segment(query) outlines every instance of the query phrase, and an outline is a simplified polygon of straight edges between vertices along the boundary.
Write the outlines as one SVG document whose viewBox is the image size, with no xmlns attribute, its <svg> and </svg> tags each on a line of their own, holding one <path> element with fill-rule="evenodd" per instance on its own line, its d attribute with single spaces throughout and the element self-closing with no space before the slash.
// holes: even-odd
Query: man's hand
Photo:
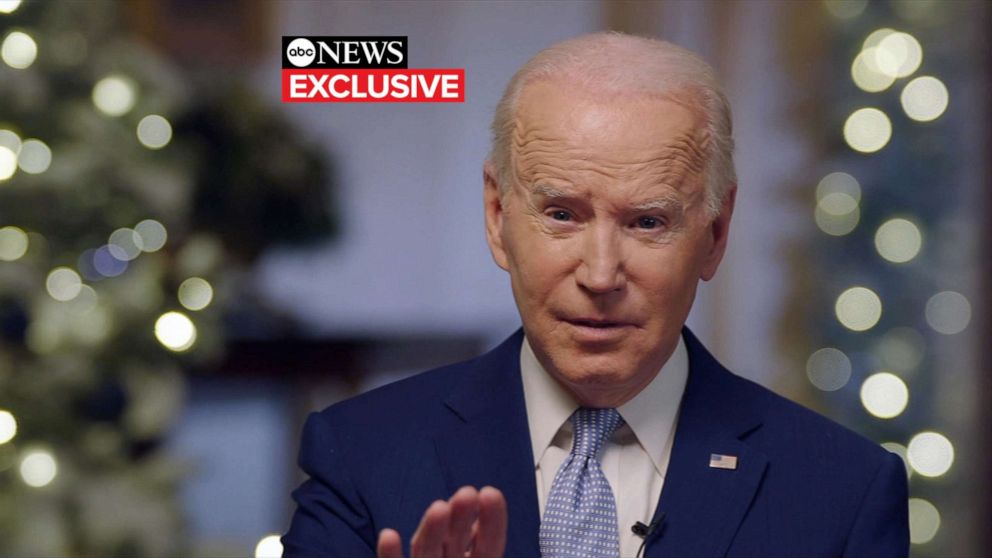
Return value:
<svg viewBox="0 0 992 558">
<path fill-rule="evenodd" d="M 485 487 L 478 491 L 473 486 L 463 486 L 447 501 L 437 500 L 428 507 L 417 530 L 411 540 L 411 558 L 501 558 L 505 549 L 507 525 L 506 501 L 501 492 L 494 487 Z M 401 537 L 394 529 L 385 529 L 380 532 L 377 548 L 378 558 L 403 558 Z"/>
</svg>

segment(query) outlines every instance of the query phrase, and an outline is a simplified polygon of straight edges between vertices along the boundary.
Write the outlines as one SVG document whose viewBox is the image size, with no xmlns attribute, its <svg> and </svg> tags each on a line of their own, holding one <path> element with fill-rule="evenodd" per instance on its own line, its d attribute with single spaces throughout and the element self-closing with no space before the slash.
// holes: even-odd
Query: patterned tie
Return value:
<svg viewBox="0 0 992 558">
<path fill-rule="evenodd" d="M 623 419 L 615 409 L 602 409 L 580 408 L 571 417 L 574 433 L 572 450 L 557 472 L 553 482 L 539 531 L 540 552 L 543 558 L 611 557 L 619 557 L 619 538 L 616 505 L 610 485 L 602 471 L 598 456 L 603 445 L 616 428 L 623 424 Z"/>
</svg>

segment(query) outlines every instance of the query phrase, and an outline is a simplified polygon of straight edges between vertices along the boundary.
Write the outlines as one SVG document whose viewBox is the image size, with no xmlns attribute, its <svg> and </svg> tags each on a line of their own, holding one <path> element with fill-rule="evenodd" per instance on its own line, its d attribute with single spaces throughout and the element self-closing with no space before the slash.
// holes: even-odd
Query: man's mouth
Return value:
<svg viewBox="0 0 992 558">
<path fill-rule="evenodd" d="M 604 329 L 629 326 L 633 325 L 628 322 L 591 318 L 578 318 L 574 319 L 566 319 L 565 321 L 573 325 L 600 329 Z"/>
</svg>

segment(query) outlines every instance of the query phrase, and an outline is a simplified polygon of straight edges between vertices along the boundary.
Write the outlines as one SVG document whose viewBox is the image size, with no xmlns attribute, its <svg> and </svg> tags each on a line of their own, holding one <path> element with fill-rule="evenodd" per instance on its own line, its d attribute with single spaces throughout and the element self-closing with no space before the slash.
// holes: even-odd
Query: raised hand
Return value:
<svg viewBox="0 0 992 558">
<path fill-rule="evenodd" d="M 493 487 L 484 487 L 480 491 L 470 486 L 463 486 L 448 501 L 437 500 L 427 508 L 418 527 L 411 540 L 411 558 L 501 558 L 505 549 L 507 525 L 506 501 L 501 492 Z M 403 558 L 402 543 L 399 533 L 392 529 L 385 529 L 380 532 L 377 548 L 378 558 Z"/>
</svg>

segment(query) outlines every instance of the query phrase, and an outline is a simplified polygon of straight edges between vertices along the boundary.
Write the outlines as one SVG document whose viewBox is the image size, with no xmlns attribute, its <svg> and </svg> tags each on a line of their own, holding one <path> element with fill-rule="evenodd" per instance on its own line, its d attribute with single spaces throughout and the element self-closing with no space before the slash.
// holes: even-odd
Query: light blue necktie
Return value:
<svg viewBox="0 0 992 558">
<path fill-rule="evenodd" d="M 601 468 L 598 456 L 603 445 L 616 428 L 623 424 L 623 419 L 615 409 L 602 409 L 580 408 L 571 417 L 573 428 L 573 444 L 571 452 L 556 473 L 546 505 L 539 533 L 539 544 L 542 558 L 619 557 L 619 537 L 616 504 L 612 490 Z"/>
</svg>

